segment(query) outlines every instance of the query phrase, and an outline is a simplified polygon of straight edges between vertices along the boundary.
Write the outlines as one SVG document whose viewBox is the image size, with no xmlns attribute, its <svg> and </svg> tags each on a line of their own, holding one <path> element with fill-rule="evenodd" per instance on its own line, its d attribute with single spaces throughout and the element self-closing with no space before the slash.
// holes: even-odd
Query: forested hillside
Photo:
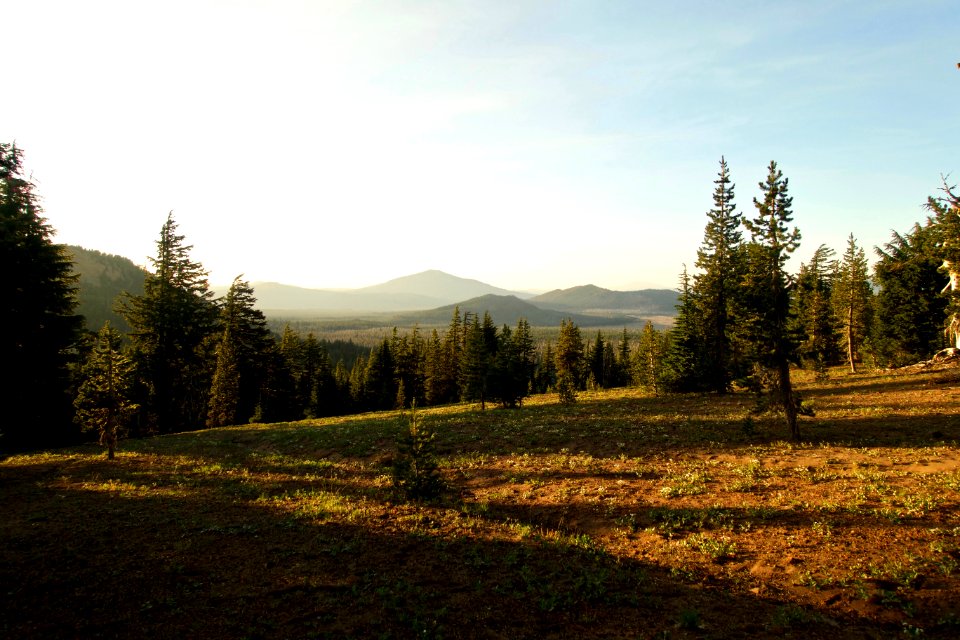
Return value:
<svg viewBox="0 0 960 640">
<path fill-rule="evenodd" d="M 551 291 L 531 298 L 530 302 L 538 306 L 560 310 L 591 311 L 599 313 L 614 311 L 618 313 L 644 317 L 657 316 L 675 316 L 678 295 L 676 290 L 665 290 L 653 289 L 633 291 L 615 291 L 591 285 L 585 285 L 566 289 Z"/>
<path fill-rule="evenodd" d="M 125 318 L 115 311 L 118 299 L 122 294 L 141 295 L 146 274 L 143 268 L 136 265 L 127 258 L 68 244 L 67 249 L 72 258 L 74 272 L 79 276 L 77 313 L 84 316 L 87 331 L 96 331 L 107 321 L 125 334 L 130 328 Z"/>
</svg>

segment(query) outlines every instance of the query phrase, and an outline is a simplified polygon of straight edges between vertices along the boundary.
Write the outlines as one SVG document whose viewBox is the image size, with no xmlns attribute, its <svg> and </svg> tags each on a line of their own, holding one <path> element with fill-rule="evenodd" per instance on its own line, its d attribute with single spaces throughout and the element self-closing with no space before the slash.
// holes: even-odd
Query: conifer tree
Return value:
<svg viewBox="0 0 960 640">
<path fill-rule="evenodd" d="M 704 386 L 704 340 L 702 330 L 703 325 L 698 321 L 699 307 L 692 291 L 686 265 L 684 265 L 680 282 L 680 295 L 677 307 L 677 314 L 672 328 L 669 333 L 669 343 L 663 364 L 663 380 L 665 388 L 675 392 L 689 392 L 701 390 Z"/>
<path fill-rule="evenodd" d="M 871 349 L 882 366 L 904 366 L 929 357 L 944 346 L 943 324 L 948 300 L 941 294 L 943 278 L 940 268 L 943 261 L 940 251 L 939 233 L 929 219 L 925 225 L 915 224 L 907 234 L 893 233 L 891 241 L 875 249 L 879 259 L 874 268 L 876 283 L 879 289 L 875 297 L 874 313 L 875 323 Z"/>
<path fill-rule="evenodd" d="M 405 334 L 400 337 L 395 328 L 392 343 L 392 351 L 394 355 L 396 375 L 398 381 L 398 385 L 403 387 L 403 402 L 398 404 L 398 408 L 408 408 L 414 403 L 421 406 L 425 400 L 425 373 L 424 368 L 425 344 L 419 333 L 419 328 L 415 326 L 410 335 Z"/>
<path fill-rule="evenodd" d="M 742 231 L 742 215 L 736 211 L 734 188 L 725 158 L 721 157 L 720 168 L 713 196 L 714 207 L 707 212 L 708 221 L 705 228 L 703 241 L 697 253 L 696 267 L 701 271 L 694 278 L 692 301 L 696 304 L 702 335 L 703 357 L 693 359 L 702 361 L 702 386 L 720 393 L 730 391 L 733 379 L 740 373 L 734 347 L 735 321 L 739 307 L 738 294 L 743 271 Z"/>
<path fill-rule="evenodd" d="M 50 446 L 64 443 L 77 434 L 71 419 L 72 409 L 68 393 L 70 353 L 79 338 L 83 318 L 75 315 L 77 283 L 66 247 L 52 242 L 54 230 L 45 220 L 32 181 L 23 174 L 21 150 L 13 144 L 0 143 L 0 275 L 0 298 L 4 303 L 0 359 L 6 374 L 0 393 L 4 414 L 0 429 L 0 450 L 12 450 L 35 446 Z"/>
<path fill-rule="evenodd" d="M 74 403 L 76 410 L 76 420 L 84 431 L 96 431 L 99 435 L 99 443 L 107 447 L 107 459 L 114 459 L 118 440 L 138 406 L 130 400 L 133 378 L 133 367 L 131 361 L 121 350 L 122 336 L 106 322 L 95 337 L 94 344 L 81 370 L 82 379 Z"/>
<path fill-rule="evenodd" d="M 584 346 L 579 327 L 570 319 L 562 319 L 557 344 L 555 357 L 557 381 L 557 388 L 561 403 L 566 404 L 572 404 L 576 402 L 577 392 L 581 387 L 584 364 Z"/>
<path fill-rule="evenodd" d="M 624 327 L 617 348 L 616 362 L 617 380 L 617 386 L 629 386 L 632 382 L 633 376 L 630 343 L 629 335 L 626 327 Z"/>
<path fill-rule="evenodd" d="M 289 401 L 289 405 L 286 412 L 285 420 L 297 420 L 302 419 L 308 409 L 309 395 L 304 397 L 301 382 L 303 375 L 303 342 L 299 335 L 290 325 L 286 324 L 282 333 L 278 348 L 282 369 L 287 373 L 283 381 L 287 385 L 285 394 Z"/>
<path fill-rule="evenodd" d="M 590 351 L 587 359 L 589 372 L 592 383 L 598 388 L 606 388 L 607 384 L 605 377 L 605 364 L 604 359 L 606 342 L 603 337 L 602 332 L 598 330 L 594 343 Z"/>
<path fill-rule="evenodd" d="M 937 230 L 940 250 L 939 256 L 942 260 L 941 271 L 947 280 L 940 293 L 947 297 L 946 308 L 947 317 L 945 335 L 953 347 L 960 349 L 960 194 L 956 194 L 956 186 L 951 187 L 944 178 L 942 190 L 945 195 L 939 198 L 929 197 L 927 206 L 933 215 L 931 222 Z"/>
<path fill-rule="evenodd" d="M 481 409 L 485 409 L 485 403 L 487 396 L 490 371 L 496 354 L 489 346 L 487 329 L 485 328 L 486 322 L 482 325 L 478 316 L 474 316 L 473 323 L 467 326 L 465 330 L 465 342 L 461 362 L 461 387 L 464 400 L 479 401 L 481 405 Z"/>
<path fill-rule="evenodd" d="M 398 440 L 398 448 L 393 467 L 393 486 L 408 499 L 429 499 L 437 497 L 442 493 L 444 486 L 440 472 L 433 442 L 436 434 L 431 427 L 420 419 L 414 402 L 408 417 L 408 426 Z"/>
<path fill-rule="evenodd" d="M 792 317 L 798 345 L 798 353 L 804 365 L 813 369 L 819 378 L 825 376 L 827 366 L 837 361 L 839 355 L 836 337 L 839 329 L 832 302 L 835 275 L 838 267 L 834 258 L 835 252 L 825 245 L 821 245 L 814 253 L 809 262 L 802 265 L 793 288 L 793 306 Z"/>
<path fill-rule="evenodd" d="M 437 405 L 445 401 L 444 382 L 444 353 L 443 344 L 437 329 L 433 329 L 430 337 L 426 342 L 424 364 L 425 388 L 425 405 Z"/>
<path fill-rule="evenodd" d="M 234 328 L 228 323 L 224 329 L 217 348 L 217 359 L 216 368 L 213 376 L 206 425 L 210 427 L 216 427 L 233 425 L 238 423 L 238 409 L 240 401 L 240 366 L 237 345 L 233 334 Z"/>
<path fill-rule="evenodd" d="M 282 355 L 278 343 L 274 342 L 264 354 L 263 367 L 264 382 L 261 387 L 258 402 L 250 419 L 253 422 L 271 423 L 298 419 L 303 414 L 297 405 L 294 380 L 286 358 Z"/>
<path fill-rule="evenodd" d="M 848 239 L 847 248 L 837 269 L 831 300 L 838 321 L 847 362 L 852 373 L 856 373 L 856 364 L 861 358 L 860 352 L 865 338 L 868 334 L 871 321 L 871 302 L 873 294 L 869 280 L 869 268 L 863 249 L 858 247 L 852 232 Z"/>
<path fill-rule="evenodd" d="M 529 390 L 533 382 L 536 366 L 536 346 L 532 337 L 530 325 L 526 318 L 520 318 L 517 323 L 517 327 L 513 335 L 513 339 L 515 346 L 520 369 L 526 389 Z"/>
<path fill-rule="evenodd" d="M 250 284 L 237 275 L 222 302 L 220 312 L 220 336 L 217 349 L 217 367 L 214 374 L 214 387 L 211 391 L 211 407 L 216 402 L 219 408 L 208 415 L 208 426 L 243 423 L 250 419 L 261 402 L 262 391 L 268 371 L 269 352 L 276 347 L 262 312 L 255 308 L 256 301 Z M 235 404 L 226 398 L 215 398 L 216 394 L 235 388 Z M 228 381 L 223 377 L 229 371 L 237 380 Z M 229 416 L 230 422 L 224 423 L 213 415 L 225 417 Z M 232 405 L 233 409 L 224 414 L 225 402 Z M 231 345 L 226 344 L 228 333 Z"/>
<path fill-rule="evenodd" d="M 551 342 L 547 341 L 540 352 L 538 353 L 536 369 L 534 379 L 534 387 L 538 393 L 546 393 L 556 388 L 557 380 L 556 357 Z"/>
<path fill-rule="evenodd" d="M 462 394 L 460 382 L 461 376 L 461 362 L 464 344 L 464 325 L 461 315 L 459 306 L 456 306 L 443 342 L 443 350 L 437 375 L 439 379 L 434 385 L 435 395 L 434 404 L 453 402 L 459 400 Z"/>
<path fill-rule="evenodd" d="M 636 351 L 636 359 L 634 364 L 635 378 L 640 387 L 651 392 L 656 396 L 660 394 L 663 384 L 665 369 L 665 356 L 667 352 L 668 343 L 666 333 L 657 330 L 650 321 L 647 321 L 642 329 Z"/>
<path fill-rule="evenodd" d="M 520 319 L 515 331 L 505 324 L 498 335 L 498 344 L 490 379 L 490 397 L 498 400 L 503 407 L 521 407 L 524 398 L 529 394 L 533 374 L 534 348 L 529 332 L 529 325 L 525 319 Z"/>
<path fill-rule="evenodd" d="M 394 409 L 398 395 L 398 387 L 395 375 L 395 363 L 391 347 L 391 340 L 384 337 L 381 343 L 372 350 L 366 364 L 366 372 L 364 386 L 366 398 L 366 408 L 376 410 Z"/>
<path fill-rule="evenodd" d="M 757 215 L 755 219 L 743 221 L 752 235 L 748 279 L 748 317 L 755 356 L 759 365 L 770 373 L 769 381 L 775 405 L 782 409 L 791 438 L 799 441 L 798 402 L 794 394 L 790 373 L 790 364 L 795 355 L 795 344 L 790 331 L 790 281 L 784 267 L 789 256 L 799 245 L 801 236 L 797 228 L 790 229 L 789 224 L 792 220 L 792 197 L 788 195 L 788 182 L 775 162 L 771 161 L 766 180 L 760 183 L 761 199 L 754 198 Z"/>
<path fill-rule="evenodd" d="M 157 243 L 157 256 L 149 259 L 154 270 L 146 276 L 143 295 L 126 297 L 122 304 L 122 313 L 131 327 L 132 355 L 141 385 L 139 402 L 148 428 L 164 433 L 197 428 L 204 424 L 214 361 L 206 343 L 215 334 L 218 312 L 207 279 L 207 272 L 188 256 L 192 246 L 184 244 L 184 236 L 176 234 L 177 227 L 171 212 L 163 226 Z"/>
</svg>

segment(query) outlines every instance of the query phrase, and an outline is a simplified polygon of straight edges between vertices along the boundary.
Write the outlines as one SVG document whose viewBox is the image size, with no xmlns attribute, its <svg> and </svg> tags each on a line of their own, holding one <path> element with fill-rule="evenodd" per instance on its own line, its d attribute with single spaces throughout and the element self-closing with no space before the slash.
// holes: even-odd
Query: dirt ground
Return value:
<svg viewBox="0 0 960 640">
<path fill-rule="evenodd" d="M 960 637 L 960 368 L 939 367 L 850 375 L 838 370 L 821 383 L 797 373 L 798 387 L 817 415 L 802 422 L 803 442 L 786 442 L 786 429 L 773 414 L 746 419 L 755 400 L 747 394 L 650 397 L 632 389 L 583 393 L 571 408 L 548 396 L 532 398 L 522 410 L 486 410 L 466 405 L 422 411 L 419 418 L 431 428 L 445 491 L 434 501 L 406 500 L 393 489 L 391 470 L 405 416 L 387 413 L 277 425 L 252 425 L 125 442 L 113 464 L 95 446 L 9 457 L 0 463 L 0 577 L 5 602 L 0 610 L 0 636 L 14 638 L 88 637 L 293 638 L 861 638 Z"/>
</svg>

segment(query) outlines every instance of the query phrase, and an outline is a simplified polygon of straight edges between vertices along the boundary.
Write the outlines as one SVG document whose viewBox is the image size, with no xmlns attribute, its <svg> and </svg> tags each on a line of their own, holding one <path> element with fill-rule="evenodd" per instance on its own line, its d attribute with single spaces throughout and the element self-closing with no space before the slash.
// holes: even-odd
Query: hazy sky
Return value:
<svg viewBox="0 0 960 640">
<path fill-rule="evenodd" d="M 145 265 L 169 210 L 216 285 L 237 276 L 322 288 L 367 286 L 429 268 L 508 288 L 545 290 L 591 283 L 616 290 L 675 285 L 683 264 L 696 260 L 721 154 L 729 161 L 740 209 L 753 217 L 753 198 L 772 158 L 789 179 L 804 261 L 823 242 L 841 252 L 851 231 L 868 250 L 926 216 L 921 206 L 947 173 L 960 183 L 960 4 L 956 0 L 747 2 L 529 1 L 119 0 L 0 0 L 5 71 L 0 109 L 0 140 L 21 146 L 58 241 L 119 254 Z"/>
</svg>

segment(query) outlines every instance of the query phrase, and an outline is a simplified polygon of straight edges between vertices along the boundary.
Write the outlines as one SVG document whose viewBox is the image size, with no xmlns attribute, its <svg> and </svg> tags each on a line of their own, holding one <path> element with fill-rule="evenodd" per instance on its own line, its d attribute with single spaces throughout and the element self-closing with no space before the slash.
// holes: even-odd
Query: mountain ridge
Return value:
<svg viewBox="0 0 960 640">
<path fill-rule="evenodd" d="M 326 289 L 299 287 L 276 282 L 256 281 L 251 283 L 259 310 L 278 314 L 294 311 L 298 315 L 315 312 L 326 315 L 343 315 L 369 313 L 393 313 L 403 317 L 432 317 L 446 314 L 446 322 L 456 305 L 480 313 L 488 309 L 480 308 L 484 301 L 501 311 L 496 315 L 513 318 L 518 313 L 525 314 L 532 324 L 537 317 L 548 324 L 561 317 L 582 317 L 592 323 L 632 321 L 649 317 L 674 316 L 678 293 L 674 290 L 648 289 L 633 291 L 615 291 L 590 284 L 550 291 L 539 295 L 497 287 L 474 279 L 462 278 L 434 268 L 377 284 L 355 289 Z M 94 295 L 100 308 L 95 312 L 87 306 L 88 321 L 99 322 L 109 314 L 111 320 L 122 326 L 121 320 L 108 310 L 116 296 L 124 289 L 138 294 L 142 289 L 143 269 L 134 265 L 129 259 L 75 246 L 68 247 L 77 258 L 75 269 L 80 277 L 81 301 Z M 104 261 L 110 262 L 111 273 L 120 267 L 123 273 L 106 277 Z M 210 289 L 218 296 L 225 295 L 229 286 L 214 286 Z M 134 283 L 127 272 L 137 276 L 140 282 Z"/>
</svg>

